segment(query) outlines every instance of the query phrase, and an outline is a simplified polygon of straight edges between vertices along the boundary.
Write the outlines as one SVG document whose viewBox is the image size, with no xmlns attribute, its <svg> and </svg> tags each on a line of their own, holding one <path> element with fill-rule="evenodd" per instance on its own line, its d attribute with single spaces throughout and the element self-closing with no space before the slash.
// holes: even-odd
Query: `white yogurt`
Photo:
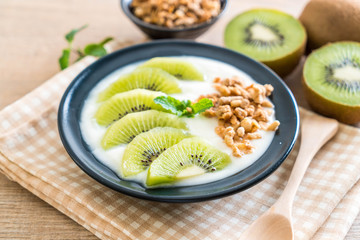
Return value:
<svg viewBox="0 0 360 240">
<path fill-rule="evenodd" d="M 192 185 L 201 184 L 221 179 L 234 174 L 246 168 L 256 161 L 266 150 L 269 146 L 274 136 L 274 132 L 260 131 L 263 138 L 251 141 L 255 148 L 253 153 L 245 155 L 240 158 L 232 156 L 232 151 L 215 132 L 215 128 L 217 125 L 217 120 L 213 118 L 208 118 L 201 116 L 197 116 L 194 118 L 182 118 L 187 124 L 191 134 L 202 137 L 205 141 L 230 155 L 232 162 L 223 170 L 204 174 L 199 176 L 183 180 L 173 185 Z M 127 145 L 123 144 L 108 150 L 103 150 L 101 146 L 101 140 L 106 131 L 106 127 L 98 125 L 94 117 L 99 105 L 96 100 L 99 93 L 121 76 L 134 70 L 134 69 L 143 62 L 138 62 L 121 68 L 108 75 L 95 86 L 85 101 L 81 116 L 80 127 L 84 139 L 90 147 L 95 157 L 115 172 L 121 177 L 119 170 L 120 163 L 125 149 Z M 256 82 L 242 71 L 230 65 L 214 60 L 205 58 L 189 56 L 178 57 L 194 64 L 204 75 L 205 82 L 191 81 L 179 81 L 180 88 L 182 89 L 182 93 L 170 95 L 181 100 L 185 99 L 196 100 L 201 94 L 215 93 L 216 91 L 212 86 L 212 82 L 215 77 L 219 77 L 223 78 L 237 76 L 244 80 L 248 84 Z M 146 177 L 146 171 L 131 179 L 144 184 Z M 274 121 L 274 114 L 269 118 Z"/>
</svg>

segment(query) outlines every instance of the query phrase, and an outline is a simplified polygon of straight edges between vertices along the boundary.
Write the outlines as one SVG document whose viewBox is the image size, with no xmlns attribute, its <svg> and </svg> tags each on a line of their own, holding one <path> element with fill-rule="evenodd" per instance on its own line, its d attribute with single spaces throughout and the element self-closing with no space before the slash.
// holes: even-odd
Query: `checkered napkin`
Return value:
<svg viewBox="0 0 360 240">
<path fill-rule="evenodd" d="M 100 184 L 81 171 L 70 158 L 61 143 L 57 128 L 57 110 L 62 93 L 73 78 L 83 69 L 96 59 L 86 58 L 51 78 L 35 90 L 0 112 L 0 169 L 4 174 L 79 223 L 102 239 L 238 239 L 243 230 L 270 207 L 279 197 L 285 186 L 298 151 L 298 143 L 287 159 L 276 172 L 262 182 L 248 190 L 222 199 L 192 204 L 174 204 L 160 203 L 141 200 L 118 193 Z M 293 214 L 296 239 L 343 239 L 360 210 L 360 185 L 358 181 L 360 174 L 360 129 L 341 124 L 338 134 L 329 143 L 325 145 L 312 161 L 295 199 Z M 303 109 L 301 115 L 313 114 Z"/>
</svg>

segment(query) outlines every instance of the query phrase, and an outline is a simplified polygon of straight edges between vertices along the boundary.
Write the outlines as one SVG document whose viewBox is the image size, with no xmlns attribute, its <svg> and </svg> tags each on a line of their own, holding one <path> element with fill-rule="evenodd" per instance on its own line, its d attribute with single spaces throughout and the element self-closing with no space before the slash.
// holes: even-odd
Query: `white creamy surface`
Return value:
<svg viewBox="0 0 360 240">
<path fill-rule="evenodd" d="M 201 137 L 210 144 L 227 153 L 231 156 L 232 163 L 221 171 L 213 172 L 184 180 L 173 185 L 194 185 L 213 181 L 224 178 L 242 170 L 250 165 L 258 159 L 266 150 L 270 144 L 274 136 L 274 132 L 261 131 L 263 138 L 251 141 L 255 148 L 253 153 L 245 155 L 240 158 L 232 156 L 230 148 L 225 145 L 222 138 L 215 133 L 215 128 L 217 125 L 217 120 L 213 118 L 208 118 L 201 116 L 197 116 L 194 118 L 181 118 L 186 122 L 191 133 Z M 118 170 L 126 144 L 123 144 L 105 151 L 101 146 L 101 140 L 107 128 L 97 124 L 94 116 L 100 104 L 96 100 L 99 93 L 122 75 L 130 72 L 143 62 L 139 62 L 124 67 L 111 73 L 98 83 L 90 93 L 85 102 L 82 112 L 80 125 L 84 140 L 87 142 L 96 157 L 106 165 L 121 176 Z M 179 81 L 179 85 L 182 90 L 181 94 L 172 94 L 171 96 L 181 100 L 186 99 L 195 100 L 202 94 L 215 93 L 216 91 L 212 86 L 212 82 L 215 77 L 219 77 L 223 78 L 237 76 L 246 81 L 247 85 L 256 82 L 243 72 L 233 66 L 215 60 L 199 57 L 185 56 L 183 57 L 177 57 L 192 63 L 204 74 L 205 82 L 191 81 Z M 144 183 L 146 178 L 146 174 L 139 174 L 134 180 Z M 274 115 L 269 119 L 274 121 Z"/>
</svg>

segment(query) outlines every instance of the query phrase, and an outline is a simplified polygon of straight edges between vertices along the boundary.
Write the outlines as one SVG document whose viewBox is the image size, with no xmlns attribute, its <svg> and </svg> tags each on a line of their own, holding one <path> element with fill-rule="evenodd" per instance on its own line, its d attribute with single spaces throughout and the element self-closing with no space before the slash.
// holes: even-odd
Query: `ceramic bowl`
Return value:
<svg viewBox="0 0 360 240">
<path fill-rule="evenodd" d="M 59 131 L 63 143 L 70 156 L 83 171 L 102 184 L 122 193 L 139 198 L 164 202 L 190 202 L 203 201 L 222 197 L 242 191 L 260 182 L 276 170 L 286 158 L 293 147 L 297 137 L 299 126 L 299 115 L 296 102 L 291 92 L 281 79 L 272 71 L 264 65 L 241 54 L 227 49 L 211 45 L 181 40 L 159 40 L 157 41 L 132 46 L 107 55 L 89 66 L 78 75 L 69 86 L 64 94 L 59 107 L 58 118 Z M 263 84 L 267 83 L 272 84 L 275 90 L 271 99 L 275 106 L 275 117 L 282 123 L 275 135 L 269 147 L 262 156 L 251 165 L 243 170 L 233 175 L 217 181 L 200 185 L 168 188 L 148 189 L 138 183 L 121 179 L 111 170 L 96 158 L 82 137 L 79 123 L 83 104 L 89 93 L 96 84 L 109 74 L 125 65 L 161 56 L 185 56 L 183 55 L 205 57 L 229 64 L 243 71 L 259 83 Z"/>
<path fill-rule="evenodd" d="M 133 14 L 131 7 L 130 7 L 132 0 L 121 0 L 120 4 L 123 10 L 126 15 L 135 25 L 152 39 L 174 38 L 189 39 L 194 39 L 196 38 L 208 30 L 221 16 L 225 9 L 228 0 L 220 0 L 221 6 L 220 12 L 218 16 L 214 17 L 209 21 L 199 24 L 188 27 L 180 28 L 170 28 L 144 22 Z"/>
</svg>

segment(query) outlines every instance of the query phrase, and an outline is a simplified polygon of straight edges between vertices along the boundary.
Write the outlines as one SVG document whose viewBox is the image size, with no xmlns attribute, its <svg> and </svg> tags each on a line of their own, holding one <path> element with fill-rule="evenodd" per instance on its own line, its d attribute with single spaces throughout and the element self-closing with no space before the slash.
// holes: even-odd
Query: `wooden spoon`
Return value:
<svg viewBox="0 0 360 240">
<path fill-rule="evenodd" d="M 301 119 L 301 144 L 300 149 L 287 185 L 282 194 L 275 204 L 266 212 L 254 222 L 251 225 L 240 237 L 241 240 L 294 240 L 292 217 L 291 219 L 292 205 L 296 192 L 309 165 L 314 156 L 318 151 L 330 138 L 334 136 L 338 128 L 338 121 L 316 115 L 312 115 Z"/>
</svg>

